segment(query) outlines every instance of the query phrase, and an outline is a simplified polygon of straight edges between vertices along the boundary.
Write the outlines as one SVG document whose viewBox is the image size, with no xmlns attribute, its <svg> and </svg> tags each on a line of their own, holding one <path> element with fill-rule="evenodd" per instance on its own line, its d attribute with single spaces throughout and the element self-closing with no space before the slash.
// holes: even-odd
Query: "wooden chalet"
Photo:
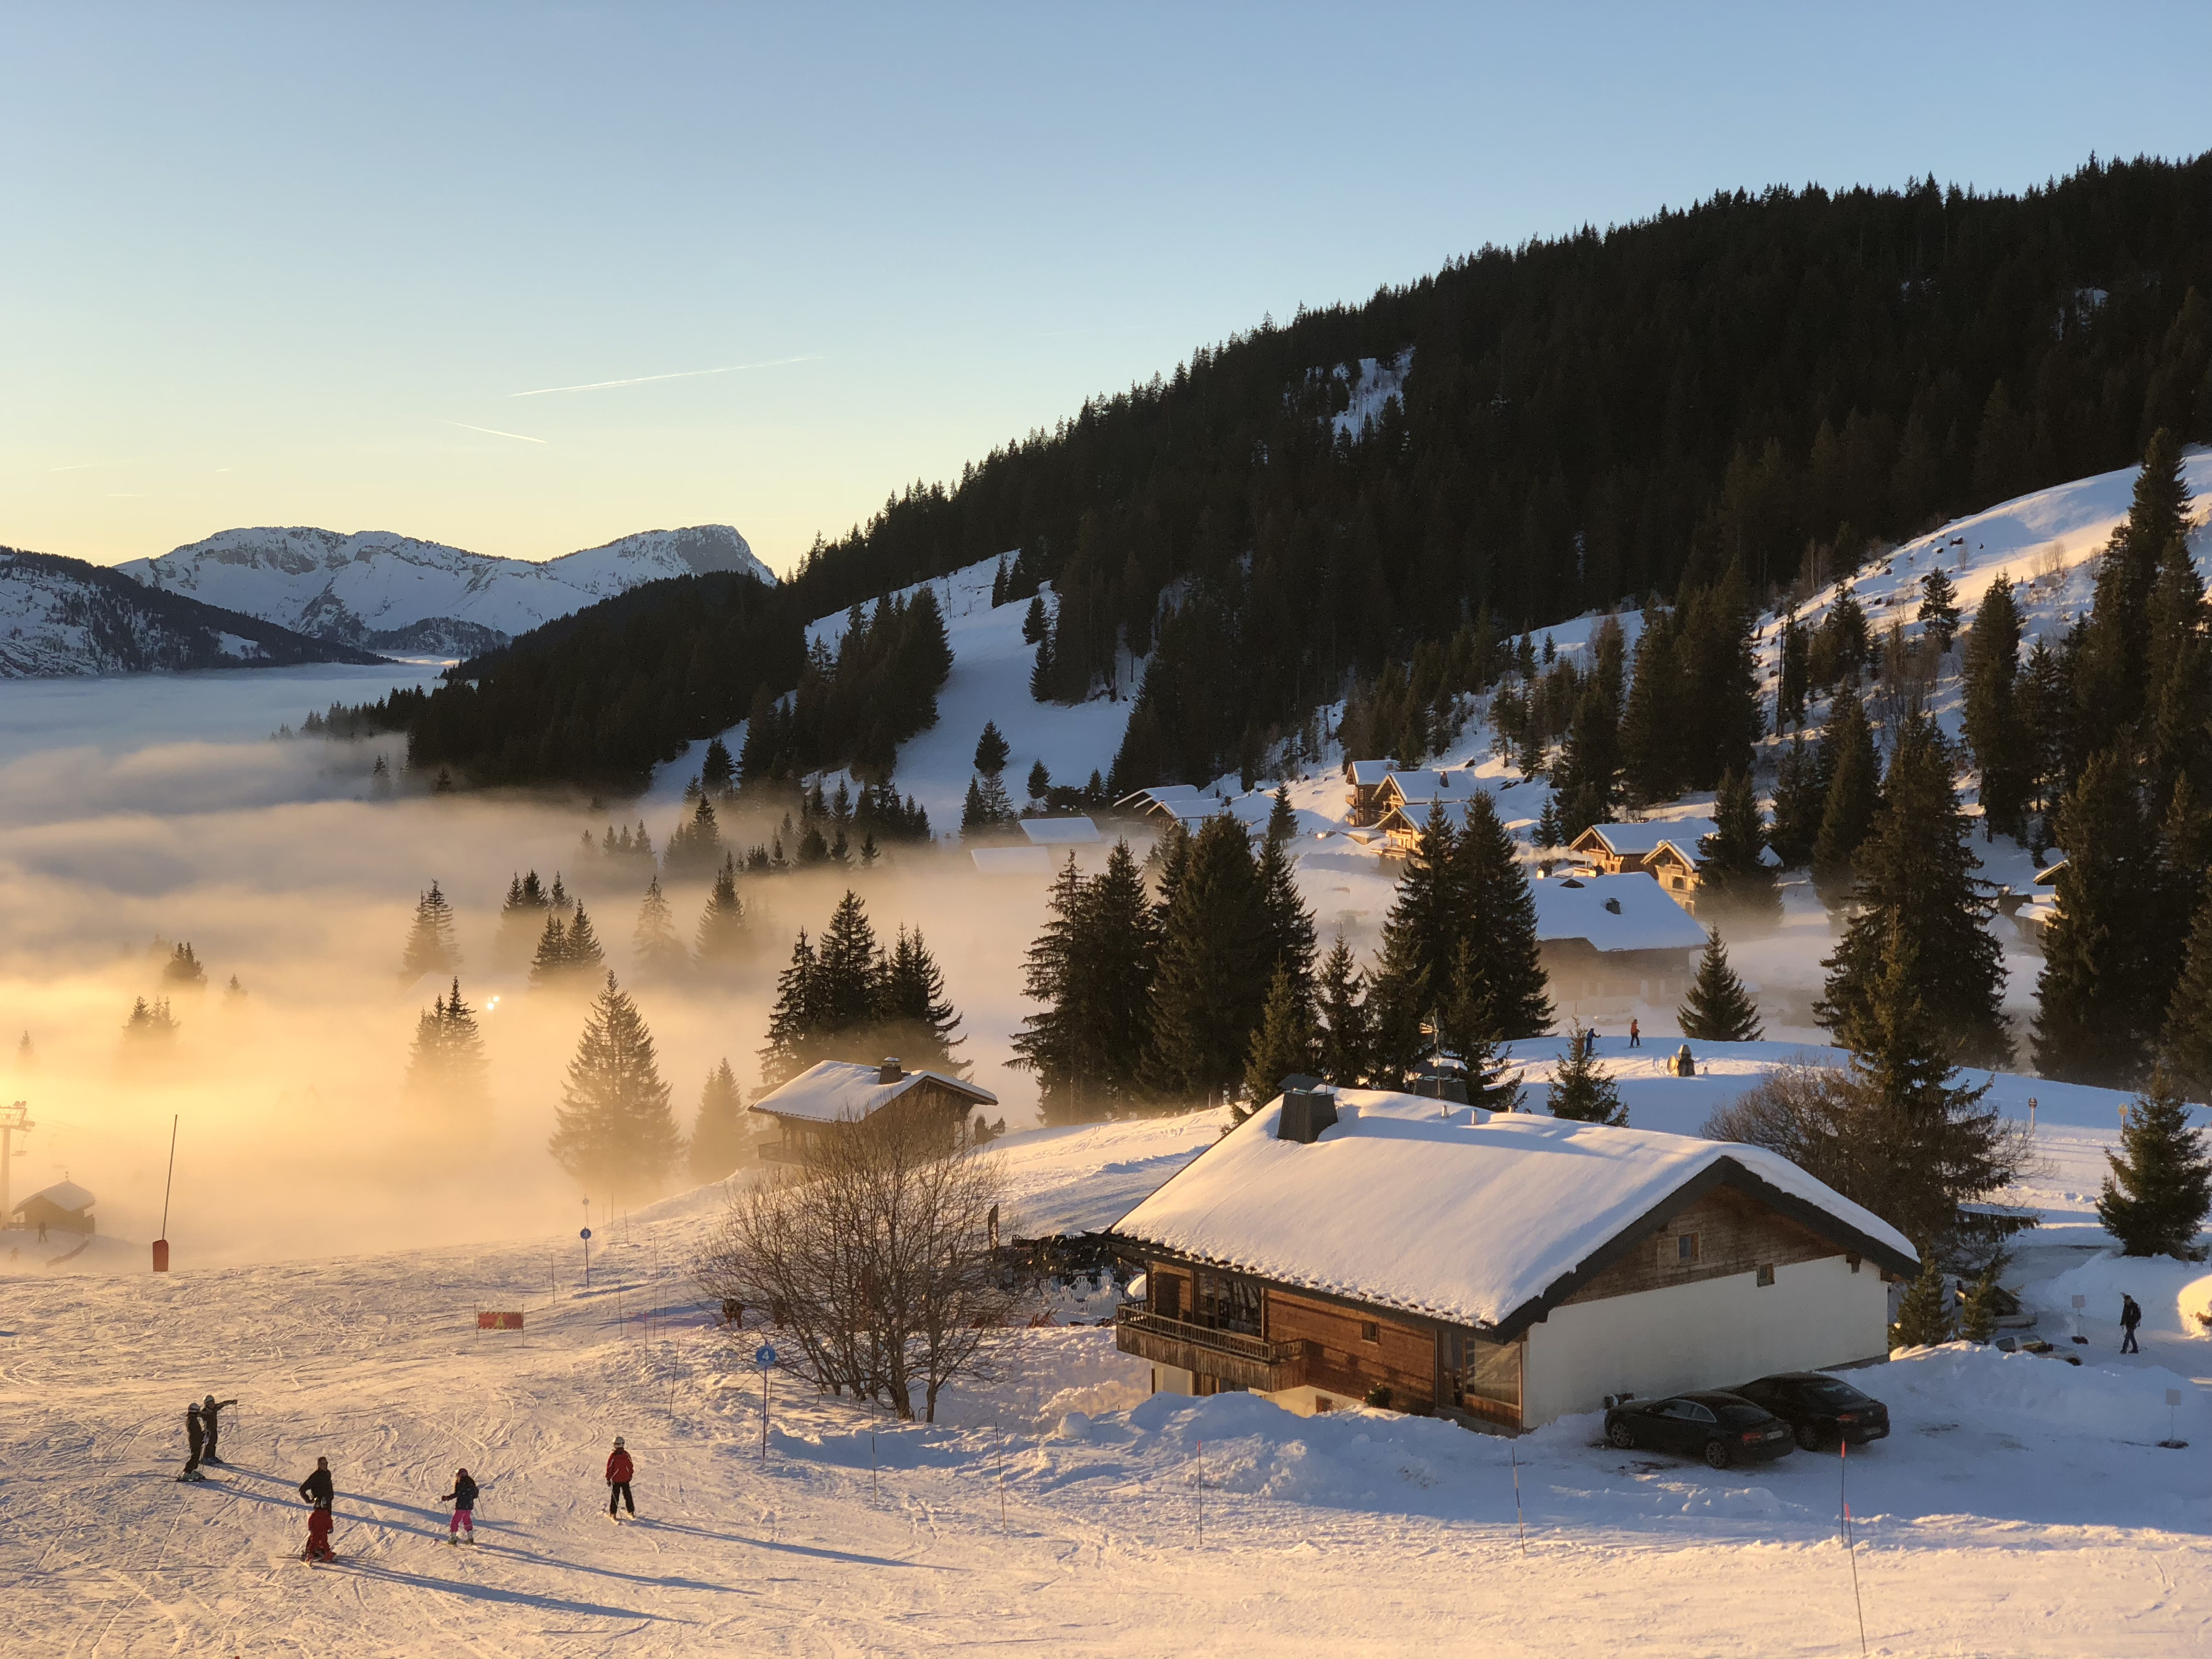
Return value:
<svg viewBox="0 0 2212 1659">
<path fill-rule="evenodd" d="M 1348 1090 L 1285 1093 L 1231 1132 L 1115 1224 L 1116 1248 L 1144 1266 L 1147 1296 L 1117 1318 L 1117 1346 L 1152 1362 L 1154 1390 L 1200 1395 L 1249 1389 L 1304 1414 L 1367 1401 L 1512 1432 L 1601 1406 L 1608 1394 L 1660 1394 L 1875 1358 L 1887 1352 L 1887 1281 L 1918 1272 L 1913 1249 L 1893 1227 L 1762 1148 L 1521 1114 L 1495 1114 L 1399 1093 Z"/>
<path fill-rule="evenodd" d="M 96 1219 L 92 1212 L 97 1200 L 89 1190 L 66 1180 L 30 1194 L 14 1208 L 12 1224 L 27 1230 L 41 1229 L 90 1236 L 96 1232 Z"/>
<path fill-rule="evenodd" d="M 1346 760 L 1344 764 L 1344 775 L 1347 789 L 1346 823 L 1353 827 L 1365 827 L 1376 824 L 1382 815 L 1381 789 L 1385 780 L 1395 769 L 1395 763 L 1388 760 Z"/>
<path fill-rule="evenodd" d="M 1630 1012 L 1634 1005 L 1669 1006 L 1686 993 L 1706 938 L 1704 927 L 1648 872 L 1611 875 L 1574 874 L 1534 879 L 1528 885 L 1536 912 L 1538 947 L 1556 1009 L 1563 1015 L 1584 1017 Z"/>
<path fill-rule="evenodd" d="M 1441 804 L 1456 827 L 1464 827 L 1467 806 L 1481 788 L 1474 774 L 1467 770 L 1423 769 L 1390 773 L 1378 787 L 1376 823 L 1391 853 L 1411 853 L 1436 805 Z"/>
<path fill-rule="evenodd" d="M 969 1126 L 975 1109 L 999 1104 L 995 1094 L 963 1080 L 927 1070 L 907 1071 L 896 1057 L 872 1065 L 843 1061 L 823 1061 L 755 1102 L 749 1110 L 775 1121 L 781 1138 L 763 1143 L 761 1155 L 764 1162 L 797 1163 L 823 1139 L 889 1109 L 925 1113 L 942 1121 L 948 1141 Z"/>
<path fill-rule="evenodd" d="M 1666 821 L 1603 823 L 1589 827 L 1571 842 L 1568 851 L 1600 874 L 1644 873 L 1652 877 L 1683 908 L 1694 914 L 1705 838 L 1717 833 L 1717 824 L 1709 818 L 1686 818 Z"/>
</svg>

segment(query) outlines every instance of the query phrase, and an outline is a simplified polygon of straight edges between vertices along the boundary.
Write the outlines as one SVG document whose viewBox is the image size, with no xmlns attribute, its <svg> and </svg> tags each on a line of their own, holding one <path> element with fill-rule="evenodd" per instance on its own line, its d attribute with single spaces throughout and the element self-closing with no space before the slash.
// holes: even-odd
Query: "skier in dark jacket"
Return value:
<svg viewBox="0 0 2212 1659">
<path fill-rule="evenodd" d="M 188 1443 L 188 1457 L 185 1466 L 178 1478 L 180 1481 L 199 1481 L 206 1479 L 201 1469 L 205 1437 L 200 1404 L 189 1404 L 185 1416 L 185 1430 Z"/>
<path fill-rule="evenodd" d="M 634 1476 L 634 1464 L 621 1437 L 616 1437 L 605 1469 L 605 1478 L 610 1489 L 609 1515 L 611 1519 L 617 1518 L 617 1504 L 626 1505 L 633 1519 L 636 1514 L 630 1484 Z"/>
<path fill-rule="evenodd" d="M 449 1543 L 465 1540 L 473 1545 L 473 1529 L 472 1510 L 480 1488 L 465 1467 L 457 1471 L 453 1492 L 442 1495 L 441 1501 L 451 1502 L 454 1506 L 449 1525 Z"/>
<path fill-rule="evenodd" d="M 336 1559 L 330 1540 L 333 1525 L 334 1487 L 326 1457 L 319 1457 L 316 1468 L 297 1488 L 302 1499 L 311 1504 L 307 1540 L 301 1559 L 310 1561 L 328 1561 Z"/>
<path fill-rule="evenodd" d="M 2142 1309 L 2130 1295 L 2124 1293 L 2120 1322 L 2124 1333 L 2120 1352 L 2124 1353 L 2141 1352 L 2137 1340 L 2136 1331 L 2142 1316 Z"/>
<path fill-rule="evenodd" d="M 329 1468 L 327 1457 L 319 1457 L 316 1468 L 299 1486 L 299 1494 L 302 1499 L 312 1504 L 315 1508 L 327 1511 L 331 1508 L 334 1501 L 333 1479 Z"/>
<path fill-rule="evenodd" d="M 219 1414 L 222 1409 L 237 1405 L 238 1401 L 234 1399 L 218 1402 L 210 1393 L 202 1401 L 201 1413 L 205 1432 L 205 1448 L 202 1462 L 222 1466 L 225 1461 L 217 1455 L 219 1435 Z"/>
</svg>

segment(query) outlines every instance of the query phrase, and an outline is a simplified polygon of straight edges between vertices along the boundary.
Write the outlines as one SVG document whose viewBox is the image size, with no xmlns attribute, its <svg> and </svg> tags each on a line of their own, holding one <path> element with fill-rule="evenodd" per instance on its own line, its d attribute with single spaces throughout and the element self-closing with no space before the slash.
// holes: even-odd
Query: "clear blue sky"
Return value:
<svg viewBox="0 0 2212 1659">
<path fill-rule="evenodd" d="M 1632 218 L 1737 185 L 1940 179 L 2019 189 L 2100 155 L 2190 154 L 2212 144 L 2212 7 L 1470 8 L 1267 7 L 43 6 L 0 14 L 0 540 L 112 562 L 246 523 L 391 529 L 489 551 L 540 557 L 654 525 L 732 521 L 780 568 L 913 479 L 957 477 L 963 461 L 1258 320 L 1415 277 L 1464 249 Z"/>
</svg>

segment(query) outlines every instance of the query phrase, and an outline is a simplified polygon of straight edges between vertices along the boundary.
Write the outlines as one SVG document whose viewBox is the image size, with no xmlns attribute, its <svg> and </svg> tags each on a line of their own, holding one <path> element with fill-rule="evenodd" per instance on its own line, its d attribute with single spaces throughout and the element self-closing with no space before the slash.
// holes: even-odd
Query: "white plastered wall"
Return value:
<svg viewBox="0 0 2212 1659">
<path fill-rule="evenodd" d="M 1531 1427 L 1569 1413 L 1599 1411 L 1605 1395 L 1628 1392 L 1647 1398 L 1692 1389 L 1723 1388 L 1775 1371 L 1813 1369 L 1876 1357 L 1887 1352 L 1887 1297 L 1881 1273 L 1870 1261 L 1852 1271 L 1844 1257 L 1778 1266 L 1774 1285 L 1761 1287 L 1752 1272 L 1556 1308 L 1528 1331 L 1523 1387 L 1523 1422 Z"/>
</svg>

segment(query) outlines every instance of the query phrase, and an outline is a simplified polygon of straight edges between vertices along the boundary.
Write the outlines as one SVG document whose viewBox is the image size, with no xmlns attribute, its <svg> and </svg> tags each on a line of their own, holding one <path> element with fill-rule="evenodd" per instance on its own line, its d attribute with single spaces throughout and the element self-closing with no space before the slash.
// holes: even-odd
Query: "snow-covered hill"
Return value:
<svg viewBox="0 0 2212 1659">
<path fill-rule="evenodd" d="M 389 651 L 465 654 L 492 647 L 543 623 L 635 586 L 665 578 L 717 571 L 746 571 L 773 585 L 776 579 L 731 526 L 646 531 L 542 562 L 487 556 L 386 532 L 337 532 L 321 529 L 264 527 L 231 529 L 154 558 L 127 562 L 116 568 L 149 586 L 191 596 L 319 637 Z"/>
<path fill-rule="evenodd" d="M 323 662 L 373 664 L 380 659 L 349 644 L 307 637 L 258 617 L 243 615 L 179 594 L 149 590 L 110 569 L 68 557 L 0 548 L 0 679 L 94 676 L 162 671 L 287 665 Z"/>
</svg>

